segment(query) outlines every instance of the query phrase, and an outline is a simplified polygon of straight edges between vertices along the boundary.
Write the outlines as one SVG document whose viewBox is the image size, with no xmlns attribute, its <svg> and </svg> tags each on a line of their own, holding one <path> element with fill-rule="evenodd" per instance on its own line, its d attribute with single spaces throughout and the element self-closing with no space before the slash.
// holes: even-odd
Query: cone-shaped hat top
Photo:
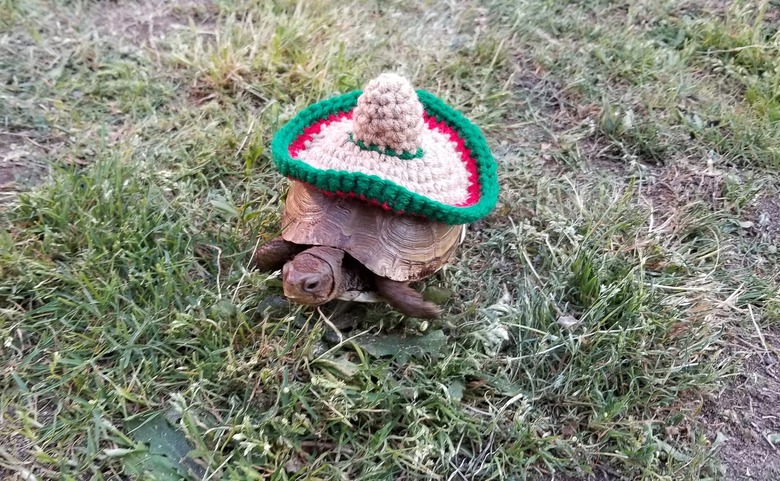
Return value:
<svg viewBox="0 0 780 481">
<path fill-rule="evenodd" d="M 384 73 L 369 82 L 358 99 L 353 118 L 353 131 L 356 139 L 368 145 L 391 149 L 397 152 L 415 152 L 420 146 L 423 127 L 423 107 L 410 83 L 404 78 L 392 73 Z"/>
</svg>

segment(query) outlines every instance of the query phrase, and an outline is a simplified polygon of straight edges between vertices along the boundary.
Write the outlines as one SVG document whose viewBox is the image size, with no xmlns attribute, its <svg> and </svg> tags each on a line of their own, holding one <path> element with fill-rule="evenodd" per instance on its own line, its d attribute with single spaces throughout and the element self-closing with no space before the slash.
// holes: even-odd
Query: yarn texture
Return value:
<svg viewBox="0 0 780 481">
<path fill-rule="evenodd" d="M 359 98 L 354 113 L 353 127 L 355 138 L 365 144 L 395 151 L 414 152 L 420 145 L 423 126 L 423 108 L 409 82 L 395 74 L 386 73 L 370 81 Z"/>
<path fill-rule="evenodd" d="M 489 214 L 497 202 L 499 190 L 496 164 L 480 130 L 463 116 L 434 95 L 423 90 L 414 90 L 406 80 L 394 74 L 383 74 L 367 84 L 365 90 L 352 92 L 311 105 L 302 111 L 276 133 L 272 142 L 272 157 L 279 171 L 292 179 L 304 182 L 333 195 L 357 197 L 396 212 L 418 215 L 449 224 L 464 224 L 473 222 Z"/>
</svg>

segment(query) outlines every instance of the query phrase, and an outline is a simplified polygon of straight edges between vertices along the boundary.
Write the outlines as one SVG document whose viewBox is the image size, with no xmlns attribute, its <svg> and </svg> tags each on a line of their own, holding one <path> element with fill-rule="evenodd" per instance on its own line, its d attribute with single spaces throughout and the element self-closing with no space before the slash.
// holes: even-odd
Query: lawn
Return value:
<svg viewBox="0 0 780 481">
<path fill-rule="evenodd" d="M 181 0 L 91 1 L 0 0 L 0 478 L 14 480 L 420 479 L 457 480 L 780 480 L 780 179 L 780 3 L 776 0 L 605 1 L 524 0 L 396 1 Z M 424 284 L 426 295 L 444 305 L 442 319 L 425 321 L 403 317 L 381 305 L 332 304 L 318 310 L 286 302 L 278 274 L 253 271 L 248 264 L 256 244 L 277 236 L 287 182 L 270 159 L 270 138 L 297 112 L 314 102 L 359 88 L 385 70 L 397 72 L 456 107 L 482 129 L 499 166 L 501 197 L 493 214 L 472 225 L 453 263 Z"/>
</svg>

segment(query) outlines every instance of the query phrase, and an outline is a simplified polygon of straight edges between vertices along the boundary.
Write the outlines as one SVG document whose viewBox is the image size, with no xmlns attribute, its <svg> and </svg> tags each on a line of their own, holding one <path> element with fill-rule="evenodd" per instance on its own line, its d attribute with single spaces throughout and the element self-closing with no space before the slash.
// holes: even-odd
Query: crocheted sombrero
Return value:
<svg viewBox="0 0 780 481">
<path fill-rule="evenodd" d="M 363 91 L 355 91 L 311 105 L 299 113 L 276 134 L 272 142 L 272 155 L 279 171 L 285 176 L 311 185 L 327 193 L 343 196 L 354 196 L 396 212 L 414 214 L 450 224 L 464 224 L 473 222 L 489 214 L 496 205 L 499 191 L 496 164 L 480 130 L 461 114 L 430 93 L 423 90 L 414 90 L 407 80 L 394 74 L 383 74 L 368 83 Z"/>
</svg>

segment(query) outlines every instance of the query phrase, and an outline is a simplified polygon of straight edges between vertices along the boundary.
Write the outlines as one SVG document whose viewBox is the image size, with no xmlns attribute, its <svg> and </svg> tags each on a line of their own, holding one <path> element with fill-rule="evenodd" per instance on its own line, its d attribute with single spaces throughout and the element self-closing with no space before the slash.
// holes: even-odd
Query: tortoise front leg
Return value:
<svg viewBox="0 0 780 481">
<path fill-rule="evenodd" d="M 423 299 L 422 294 L 413 289 L 406 283 L 392 280 L 379 276 L 375 276 L 375 283 L 377 288 L 377 292 L 384 298 L 391 307 L 408 316 L 419 318 L 437 318 L 441 313 L 441 309 L 437 304 Z"/>
<path fill-rule="evenodd" d="M 257 248 L 253 256 L 251 265 L 256 269 L 265 272 L 270 272 L 278 270 L 282 268 L 286 262 L 290 260 L 307 247 L 284 240 L 282 237 L 278 237 Z"/>
</svg>

